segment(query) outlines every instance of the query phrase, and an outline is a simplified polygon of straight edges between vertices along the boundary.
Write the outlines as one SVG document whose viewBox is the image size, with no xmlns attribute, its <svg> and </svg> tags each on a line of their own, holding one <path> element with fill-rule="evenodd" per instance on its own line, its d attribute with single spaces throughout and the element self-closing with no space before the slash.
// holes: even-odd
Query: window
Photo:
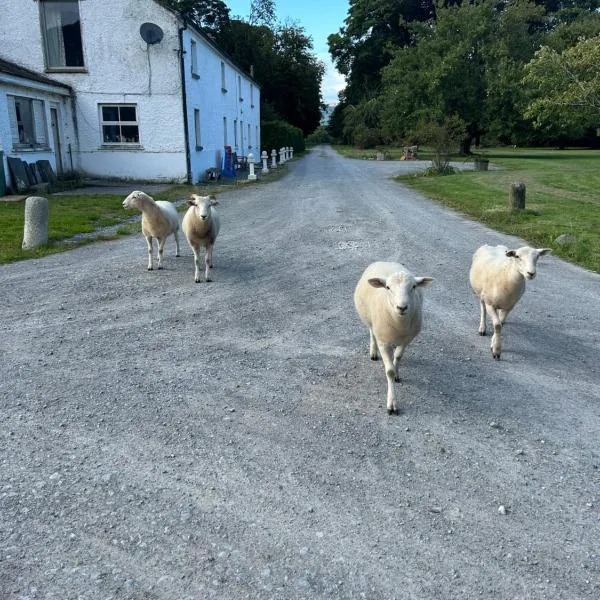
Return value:
<svg viewBox="0 0 600 600">
<path fill-rule="evenodd" d="M 258 126 L 256 126 L 255 129 L 255 141 L 258 151 L 260 151 L 260 142 L 258 130 Z"/>
<path fill-rule="evenodd" d="M 251 133 L 251 126 L 249 123 L 247 127 L 248 129 L 248 148 L 250 149 L 252 148 Z"/>
<path fill-rule="evenodd" d="M 195 138 L 196 150 L 203 150 L 201 139 L 200 109 L 194 109 Z"/>
<path fill-rule="evenodd" d="M 242 81 L 241 76 L 238 76 L 238 90 L 239 100 L 242 101 L 243 101 L 242 87 Z"/>
<path fill-rule="evenodd" d="M 240 121 L 240 150 L 243 155 L 244 152 L 244 130 L 243 121 Z"/>
<path fill-rule="evenodd" d="M 250 86 L 250 98 L 251 108 L 254 108 L 254 87 L 252 83 Z"/>
<path fill-rule="evenodd" d="M 139 129 L 137 119 L 137 112 L 136 105 L 100 105 L 101 116 L 102 140 L 104 144 L 139 144 Z"/>
<path fill-rule="evenodd" d="M 47 67 L 60 69 L 67 68 L 80 68 L 84 67 L 78 0 L 40 0 L 42 30 Z"/>
<path fill-rule="evenodd" d="M 48 140 L 45 110 L 43 101 L 23 97 L 7 96 L 10 110 L 10 122 L 13 145 L 15 149 L 32 148 L 37 149 L 42 148 L 46 149 L 49 147 Z"/>
<path fill-rule="evenodd" d="M 197 46 L 196 42 L 192 40 L 191 43 L 191 73 L 193 78 L 199 78 L 198 68 L 197 61 Z"/>
<path fill-rule="evenodd" d="M 237 119 L 235 119 L 233 125 L 234 123 L 234 128 L 233 126 L 234 132 L 234 147 L 237 151 L 238 141 L 237 123 Z"/>
<path fill-rule="evenodd" d="M 223 117 L 223 121 L 224 141 L 224 146 L 227 146 L 228 144 L 227 125 L 227 117 Z"/>
<path fill-rule="evenodd" d="M 226 86 L 225 73 L 225 63 L 221 61 L 221 89 L 223 93 L 227 92 Z"/>
</svg>

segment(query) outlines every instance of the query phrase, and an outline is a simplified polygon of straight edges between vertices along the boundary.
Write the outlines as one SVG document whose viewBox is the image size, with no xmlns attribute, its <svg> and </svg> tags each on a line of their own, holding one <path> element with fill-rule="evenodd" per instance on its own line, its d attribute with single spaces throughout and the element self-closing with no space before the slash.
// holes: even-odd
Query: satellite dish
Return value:
<svg viewBox="0 0 600 600">
<path fill-rule="evenodd" d="M 147 44 L 152 45 L 158 43 L 162 40 L 164 34 L 162 29 L 157 25 L 153 23 L 147 22 L 140 25 L 140 34 L 142 38 Z"/>
</svg>

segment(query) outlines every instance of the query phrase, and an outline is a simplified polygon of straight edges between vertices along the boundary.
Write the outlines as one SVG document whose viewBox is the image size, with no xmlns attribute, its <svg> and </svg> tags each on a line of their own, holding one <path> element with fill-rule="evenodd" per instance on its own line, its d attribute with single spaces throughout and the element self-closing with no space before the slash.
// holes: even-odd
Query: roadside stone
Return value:
<svg viewBox="0 0 600 600">
<path fill-rule="evenodd" d="M 570 245 L 576 242 L 578 240 L 577 239 L 574 235 L 570 234 L 562 234 L 555 238 L 555 239 L 553 243 L 556 245 L 563 246 Z"/>
</svg>

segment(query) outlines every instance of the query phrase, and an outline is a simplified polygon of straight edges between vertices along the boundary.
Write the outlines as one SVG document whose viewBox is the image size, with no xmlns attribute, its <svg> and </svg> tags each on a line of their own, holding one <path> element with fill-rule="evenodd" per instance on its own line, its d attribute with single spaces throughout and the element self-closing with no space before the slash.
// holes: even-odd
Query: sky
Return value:
<svg viewBox="0 0 600 600">
<path fill-rule="evenodd" d="M 322 94 L 325 104 L 337 104 L 338 100 L 337 93 L 346 86 L 343 76 L 335 70 L 328 50 L 327 37 L 332 33 L 337 33 L 343 25 L 348 12 L 349 4 L 348 0 L 275 0 L 278 21 L 283 22 L 291 20 L 302 26 L 313 41 L 313 53 L 325 64 L 326 72 L 322 84 Z M 240 16 L 247 19 L 250 11 L 251 0 L 223 0 L 230 9 L 230 17 Z"/>
</svg>

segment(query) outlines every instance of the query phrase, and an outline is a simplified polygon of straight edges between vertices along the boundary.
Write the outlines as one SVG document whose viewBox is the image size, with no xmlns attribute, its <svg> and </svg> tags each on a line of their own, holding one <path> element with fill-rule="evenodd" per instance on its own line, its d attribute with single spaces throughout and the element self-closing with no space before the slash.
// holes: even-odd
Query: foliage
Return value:
<svg viewBox="0 0 600 600">
<path fill-rule="evenodd" d="M 353 144 L 360 148 L 372 148 L 382 143 L 383 141 L 380 125 L 380 102 L 377 98 L 369 100 L 365 99 L 356 106 L 350 105 L 345 108 L 343 114 L 344 119 L 343 124 L 343 138 Z"/>
<path fill-rule="evenodd" d="M 306 146 L 312 146 L 322 144 L 328 144 L 332 143 L 332 139 L 325 127 L 320 126 L 311 134 L 306 138 Z"/>
<path fill-rule="evenodd" d="M 432 121 L 421 123 L 415 133 L 416 141 L 420 144 L 427 145 L 433 149 L 433 155 L 432 159 L 433 171 L 438 174 L 447 174 L 454 171 L 449 164 L 451 155 L 457 153 L 460 147 L 461 141 L 465 138 L 466 129 L 464 121 L 455 115 L 451 117 L 446 118 L 441 122 Z"/>
<path fill-rule="evenodd" d="M 186 19 L 195 25 L 200 29 L 210 34 L 219 33 L 228 22 L 230 10 L 222 0 L 160 0 L 164 5 L 180 13 Z"/>
<path fill-rule="evenodd" d="M 262 25 L 272 29 L 276 26 L 276 13 L 275 2 L 272 0 L 252 0 L 250 6 L 250 13 L 248 23 L 253 26 Z"/>
<path fill-rule="evenodd" d="M 581 39 L 574 45 L 559 52 L 547 46 L 542 47 L 526 67 L 524 81 L 534 96 L 524 113 L 533 120 L 535 126 L 555 135 L 581 135 L 587 126 L 597 125 L 600 119 L 600 35 L 587 39 Z"/>
<path fill-rule="evenodd" d="M 295 127 L 284 121 L 268 121 L 261 124 L 261 139 L 262 147 L 270 154 L 272 149 L 279 151 L 280 148 L 290 146 L 294 148 L 294 152 L 301 152 L 305 150 L 305 142 L 303 133 L 299 128 Z"/>
</svg>

